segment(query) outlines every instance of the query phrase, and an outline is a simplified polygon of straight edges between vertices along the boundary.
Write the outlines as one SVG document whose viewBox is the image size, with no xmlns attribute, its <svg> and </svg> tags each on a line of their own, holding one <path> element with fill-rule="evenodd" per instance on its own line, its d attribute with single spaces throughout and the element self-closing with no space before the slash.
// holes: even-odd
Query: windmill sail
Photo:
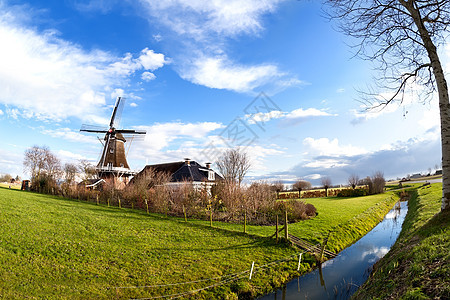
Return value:
<svg viewBox="0 0 450 300">
<path fill-rule="evenodd" d="M 100 178 L 109 177 L 115 175 L 125 176 L 125 177 L 135 174 L 130 169 L 126 157 L 125 144 L 126 140 L 124 136 L 129 136 L 142 135 L 146 134 L 147 131 L 130 129 L 117 129 L 120 120 L 124 102 L 122 97 L 118 97 L 114 106 L 109 124 L 109 128 L 105 128 L 83 125 L 80 131 L 94 133 L 98 133 L 105 134 L 102 152 L 100 159 L 97 165 L 97 168 Z"/>
</svg>

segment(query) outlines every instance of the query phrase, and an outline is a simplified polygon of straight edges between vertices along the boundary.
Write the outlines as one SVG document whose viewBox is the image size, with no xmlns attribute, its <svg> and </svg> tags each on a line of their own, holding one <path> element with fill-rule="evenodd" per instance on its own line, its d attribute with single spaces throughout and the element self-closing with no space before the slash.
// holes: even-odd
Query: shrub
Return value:
<svg viewBox="0 0 450 300">
<path fill-rule="evenodd" d="M 313 217 L 316 215 L 316 208 L 311 204 L 306 204 L 305 202 L 296 200 L 289 200 L 285 201 L 281 201 L 277 202 L 274 211 L 276 215 L 284 216 L 285 210 L 287 211 L 288 219 L 289 222 L 295 222 Z M 273 218 L 272 222 L 276 221 Z M 277 216 L 272 216 L 275 218 Z"/>
<path fill-rule="evenodd" d="M 368 190 L 366 189 L 343 189 L 342 191 L 341 189 L 337 195 L 337 197 L 356 197 L 365 196 L 368 194 Z"/>
</svg>

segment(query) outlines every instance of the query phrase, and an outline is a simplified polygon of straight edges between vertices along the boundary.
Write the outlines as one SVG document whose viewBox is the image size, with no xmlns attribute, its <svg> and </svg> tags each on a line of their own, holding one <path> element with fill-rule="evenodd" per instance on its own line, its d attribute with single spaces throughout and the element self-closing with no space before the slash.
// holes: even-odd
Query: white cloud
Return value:
<svg viewBox="0 0 450 300">
<path fill-rule="evenodd" d="M 176 69 L 182 78 L 197 84 L 212 88 L 233 90 L 239 92 L 247 92 L 270 83 L 272 89 L 278 90 L 302 84 L 300 80 L 284 72 L 280 71 L 278 67 L 271 63 L 265 63 L 248 65 L 235 61 L 226 54 L 226 45 L 229 38 L 235 38 L 240 35 L 256 35 L 263 30 L 263 16 L 274 12 L 283 0 L 269 0 L 265 1 L 253 0 L 221 0 L 203 1 L 199 0 L 187 1 L 180 0 L 164 1 L 141 0 L 140 1 L 148 15 L 149 22 L 158 22 L 175 34 L 172 40 L 178 44 L 179 52 L 175 53 L 177 64 Z M 168 38 L 172 37 L 168 33 Z"/>
<path fill-rule="evenodd" d="M 155 79 L 156 77 L 153 73 L 146 71 L 147 72 L 143 72 L 141 76 L 142 80 L 146 81 L 150 81 Z"/>
<path fill-rule="evenodd" d="M 254 114 L 249 114 L 245 115 L 245 120 L 246 118 L 249 124 L 254 124 L 263 122 L 264 123 L 269 121 L 273 119 L 277 119 L 282 118 L 286 116 L 286 113 L 284 112 L 274 110 L 266 113 L 261 112 Z"/>
<path fill-rule="evenodd" d="M 116 88 L 111 94 L 111 99 L 116 99 L 118 97 L 123 97 L 124 95 L 124 90 L 119 88 Z"/>
<path fill-rule="evenodd" d="M 1 148 L 0 149 L 0 169 L 1 173 L 5 174 L 9 174 L 13 176 L 20 175 L 18 176 L 23 177 L 23 172 L 24 172 L 22 163 L 23 159 L 23 151 L 8 151 Z"/>
<path fill-rule="evenodd" d="M 153 35 L 153 37 L 155 40 L 155 41 L 159 42 L 163 39 L 161 35 L 159 34 L 155 34 L 157 35 Z"/>
<path fill-rule="evenodd" d="M 152 71 L 157 69 L 163 67 L 167 62 L 164 55 L 160 53 L 156 53 L 152 50 L 146 48 L 141 51 L 141 55 L 139 56 L 139 60 L 144 69 Z"/>
<path fill-rule="evenodd" d="M 129 104 L 131 105 L 129 106 L 133 107 L 137 107 L 138 105 L 138 104 L 133 102 Z"/>
<path fill-rule="evenodd" d="M 96 138 L 94 136 L 80 133 L 79 131 L 75 131 L 69 128 L 59 128 L 57 129 L 44 129 L 40 132 L 46 135 L 48 135 L 52 137 L 78 143 L 84 143 L 97 144 L 98 142 Z"/>
<path fill-rule="evenodd" d="M 330 140 L 327 138 L 322 138 L 316 139 L 309 137 L 303 140 L 303 145 L 307 154 L 317 156 L 328 156 L 332 157 L 347 156 L 352 156 L 359 155 L 367 153 L 367 150 L 357 147 L 351 145 L 341 146 L 337 138 Z"/>
<path fill-rule="evenodd" d="M 373 104 L 376 106 L 369 106 L 372 104 L 368 103 L 366 105 L 361 105 L 359 111 L 354 109 L 350 110 L 354 117 L 351 122 L 354 125 L 373 119 L 377 118 L 384 115 L 394 113 L 400 109 L 404 109 L 404 114 L 407 114 L 407 107 L 411 106 L 420 99 L 420 94 L 424 88 L 415 82 L 411 82 L 406 85 L 406 90 L 405 94 L 400 94 L 395 98 L 387 105 L 383 105 L 377 106 L 377 103 L 382 103 L 390 99 L 394 96 L 394 92 L 390 91 L 386 92 L 382 92 L 378 94 L 373 96 L 375 101 Z"/>
<path fill-rule="evenodd" d="M 141 53 L 139 57 L 135 58 L 129 53 L 122 57 L 117 57 L 107 52 L 99 50 L 85 51 L 78 46 L 58 38 L 51 30 L 44 33 L 23 26 L 9 13 L 7 8 L 2 6 L 3 11 L 0 15 L 0 39 L 2 43 L 0 50 L 0 88 L 2 92 L 0 96 L 0 103 L 6 104 L 22 111 L 29 111 L 28 116 L 58 120 L 73 116 L 86 120 L 93 120 L 100 114 L 106 103 L 105 96 L 110 90 L 125 83 L 128 77 L 137 71 L 144 69 L 155 69 L 161 67 L 166 62 L 163 54 L 158 54 L 146 48 Z M 12 112 L 11 116 L 20 116 L 20 112 Z"/>
<path fill-rule="evenodd" d="M 177 139 L 188 137 L 192 139 L 205 139 L 208 134 L 216 129 L 223 128 L 223 124 L 213 122 L 189 123 L 175 122 L 169 123 L 160 123 L 150 126 L 139 126 L 135 128 L 147 131 L 144 142 L 140 145 L 143 149 L 144 153 L 150 151 L 159 151 L 169 146 L 171 142 Z"/>
<path fill-rule="evenodd" d="M 215 35 L 234 36 L 243 33 L 257 33 L 263 28 L 261 21 L 263 15 L 274 11 L 280 0 L 269 0 L 265 1 L 251 0 L 219 0 L 205 1 L 199 0 L 185 1 L 181 0 L 163 1 L 141 0 L 141 2 L 153 18 L 157 18 L 160 22 L 167 26 L 180 35 L 188 35 L 197 40 L 201 40 L 210 35 Z"/>
<path fill-rule="evenodd" d="M 0 108 L 0 116 L 3 115 L 4 115 L 4 113 Z"/>
<path fill-rule="evenodd" d="M 59 150 L 57 153 L 57 157 L 61 159 L 63 163 L 64 162 L 75 162 L 83 159 L 87 159 L 87 158 L 79 154 L 64 150 Z"/>
<path fill-rule="evenodd" d="M 239 92 L 248 92 L 259 86 L 266 84 L 277 78 L 284 76 L 275 65 L 266 65 L 248 66 L 235 64 L 222 55 L 221 57 L 202 57 L 196 60 L 193 65 L 188 65 L 181 73 L 181 77 L 194 83 L 212 88 L 233 90 Z"/>
<path fill-rule="evenodd" d="M 428 104 L 430 104 L 429 109 L 422 109 L 423 115 L 421 119 L 418 122 L 419 125 L 426 130 L 427 134 L 433 134 L 438 135 L 435 137 L 439 138 L 440 136 L 440 115 L 437 96 L 436 98 L 435 96 L 432 101 Z"/>
<path fill-rule="evenodd" d="M 217 135 L 216 130 L 224 128 L 224 124 L 213 122 L 190 123 L 174 122 L 169 123 L 158 123 L 151 126 L 139 126 L 138 129 L 148 131 L 144 140 L 145 141 L 134 143 L 130 151 L 130 159 L 134 159 L 147 160 L 149 164 L 174 161 L 181 161 L 183 158 L 188 157 L 201 163 L 208 161 L 213 162 L 227 149 L 227 145 L 223 143 L 223 138 Z M 249 154 L 252 165 L 252 172 L 257 172 L 267 170 L 265 159 L 269 156 L 282 154 L 284 152 L 276 145 L 263 146 L 259 145 L 251 145 L 242 149 Z M 213 142 L 215 151 L 212 157 L 207 149 Z"/>
<path fill-rule="evenodd" d="M 273 145 L 265 147 L 264 147 L 260 145 L 251 145 L 247 147 L 244 150 L 248 155 L 250 159 L 251 167 L 251 171 L 254 172 L 263 171 L 267 171 L 268 169 L 266 165 L 265 166 L 265 161 L 264 159 L 268 156 L 276 155 L 280 155 L 284 153 L 275 146 Z"/>
<path fill-rule="evenodd" d="M 297 123 L 307 119 L 315 117 L 330 116 L 336 116 L 335 114 L 331 114 L 325 111 L 314 108 L 302 109 L 304 108 L 300 108 L 294 110 L 290 112 L 284 112 L 276 110 L 271 111 L 266 113 L 261 112 L 254 114 L 249 114 L 245 115 L 245 119 L 247 120 L 249 124 L 254 124 L 262 122 L 262 123 L 267 122 L 273 119 L 284 119 L 288 124 Z"/>
<path fill-rule="evenodd" d="M 305 110 L 301 108 L 298 109 L 294 110 L 286 115 L 287 120 L 288 119 L 295 119 L 312 117 L 325 116 L 337 116 L 328 113 L 322 110 L 319 110 L 315 108 L 309 108 Z"/>
<path fill-rule="evenodd" d="M 348 165 L 348 163 L 343 161 L 339 159 L 322 158 L 320 159 L 315 159 L 309 162 L 304 164 L 304 167 L 309 168 L 317 168 L 326 169 L 330 168 L 343 167 Z"/>
<path fill-rule="evenodd" d="M 426 171 L 430 167 L 432 167 L 440 162 L 441 154 L 440 139 L 420 139 L 416 138 L 394 143 L 387 147 L 375 151 L 369 152 L 350 146 L 340 146 L 336 139 L 331 142 L 326 140 L 313 143 L 314 147 L 307 150 L 314 150 L 304 154 L 304 160 L 285 173 L 291 174 L 295 174 L 300 178 L 306 178 L 311 174 L 318 174 L 322 177 L 328 176 L 332 178 L 333 184 L 345 184 L 350 174 L 357 174 L 361 178 L 372 175 L 375 171 L 380 171 L 384 173 L 386 179 L 404 177 L 408 174 Z M 313 185 L 321 185 L 317 178 L 311 178 Z M 335 146 L 337 150 L 330 149 L 331 144 Z M 349 153 L 345 153 L 343 149 L 347 149 Z M 319 147 L 320 143 L 324 147 Z"/>
</svg>

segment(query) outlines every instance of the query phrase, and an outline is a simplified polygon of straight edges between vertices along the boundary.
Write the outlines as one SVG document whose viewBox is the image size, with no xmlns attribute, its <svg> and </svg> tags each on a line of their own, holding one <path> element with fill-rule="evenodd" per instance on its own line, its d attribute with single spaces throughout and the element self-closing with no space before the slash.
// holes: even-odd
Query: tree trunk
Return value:
<svg viewBox="0 0 450 300">
<path fill-rule="evenodd" d="M 440 60 L 437 51 L 437 49 L 432 40 L 427 29 L 426 29 L 419 11 L 414 6 L 414 1 L 400 1 L 405 8 L 409 11 L 418 29 L 432 66 L 433 74 L 435 78 L 438 92 L 439 100 L 440 119 L 441 131 L 442 163 L 442 181 L 443 185 L 442 192 L 442 198 L 441 211 L 450 209 L 450 129 L 450 108 L 448 87 Z"/>
</svg>

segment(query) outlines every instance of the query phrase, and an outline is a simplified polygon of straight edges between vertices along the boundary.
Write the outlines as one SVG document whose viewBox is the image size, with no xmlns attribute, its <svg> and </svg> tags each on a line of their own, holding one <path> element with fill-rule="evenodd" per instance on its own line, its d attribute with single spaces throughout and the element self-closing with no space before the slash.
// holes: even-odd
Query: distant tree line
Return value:
<svg viewBox="0 0 450 300">
<path fill-rule="evenodd" d="M 20 178 L 17 174 L 16 177 L 12 177 L 12 175 L 8 174 L 2 174 L 4 175 L 0 175 L 0 182 L 10 183 L 13 178 L 16 182 L 20 181 Z"/>
</svg>

